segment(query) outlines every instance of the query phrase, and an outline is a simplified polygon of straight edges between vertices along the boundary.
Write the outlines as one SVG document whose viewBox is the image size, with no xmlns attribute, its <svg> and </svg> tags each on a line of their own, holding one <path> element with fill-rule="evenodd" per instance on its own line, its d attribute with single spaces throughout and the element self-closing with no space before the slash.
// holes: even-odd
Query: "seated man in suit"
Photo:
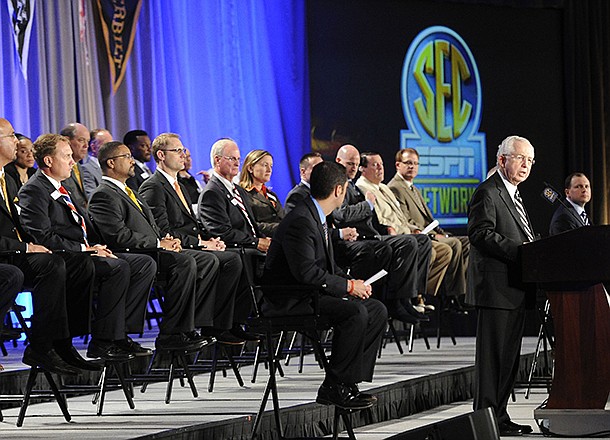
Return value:
<svg viewBox="0 0 610 440">
<path fill-rule="evenodd" d="M 360 162 L 360 154 L 357 148 L 347 143 L 339 149 L 335 159 L 347 169 L 348 185 L 346 196 L 341 207 L 333 212 L 333 217 L 338 227 L 355 227 L 360 235 L 371 238 L 375 237 L 384 243 L 390 248 L 392 257 L 388 268 L 389 278 L 387 292 L 383 299 L 388 309 L 390 316 L 408 323 L 417 323 L 418 319 L 423 320 L 427 319 L 422 310 L 418 310 L 412 305 L 411 300 L 417 297 L 418 292 L 425 292 L 431 256 L 431 242 L 427 237 L 409 234 L 398 234 L 389 227 L 379 223 L 375 210 L 375 197 L 371 192 L 363 193 L 354 184 Z"/>
<path fill-rule="evenodd" d="M 156 348 L 163 350 L 197 350 L 213 342 L 214 338 L 202 337 L 195 331 L 196 320 L 208 312 L 202 309 L 206 294 L 215 280 L 218 264 L 216 258 L 210 258 L 203 252 L 192 250 L 182 250 L 180 239 L 161 235 L 149 205 L 125 184 L 127 179 L 134 175 L 135 163 L 128 148 L 120 142 L 115 141 L 104 144 L 99 150 L 98 157 L 103 174 L 102 182 L 92 195 L 89 205 L 89 212 L 105 243 L 112 248 L 149 249 L 163 248 L 158 253 L 158 269 L 167 275 L 167 283 L 163 304 L 164 317 L 159 327 L 159 334 L 156 340 Z M 166 152 L 172 154 L 177 152 Z"/>
<path fill-rule="evenodd" d="M 35 156 L 40 170 L 19 190 L 19 204 L 21 208 L 21 220 L 24 230 L 38 242 L 53 251 L 64 251 L 61 255 L 64 259 L 69 280 L 77 278 L 79 282 L 67 282 L 70 286 L 67 292 L 68 316 L 71 336 L 91 333 L 87 356 L 113 360 L 129 359 L 136 354 L 150 354 L 148 350 L 127 338 L 127 322 L 135 316 L 143 319 L 147 296 L 154 272 L 149 272 L 148 280 L 144 280 L 145 288 L 130 289 L 131 268 L 127 262 L 118 258 L 104 246 L 96 244 L 95 232 L 85 212 L 80 211 L 61 182 L 69 177 L 73 166 L 72 151 L 68 139 L 59 135 L 47 134 L 39 137 L 34 144 Z M 95 303 L 95 318 L 89 331 L 93 277 L 82 278 L 81 273 L 94 274 L 98 292 Z M 84 251 L 92 253 L 92 255 L 80 253 Z"/>
<path fill-rule="evenodd" d="M 6 312 L 13 302 L 15 295 L 24 285 L 31 290 L 34 312 L 31 318 L 29 344 L 24 353 L 23 362 L 29 365 L 38 365 L 52 372 L 63 374 L 74 374 L 79 372 L 61 359 L 54 347 L 54 343 L 66 350 L 58 350 L 69 359 L 74 353 L 69 334 L 66 307 L 66 266 L 60 255 L 54 255 L 45 247 L 34 243 L 21 227 L 15 202 L 17 193 L 17 187 L 14 181 L 2 171 L 2 167 L 14 159 L 17 143 L 13 128 L 8 120 L 0 118 L 0 194 L 2 198 L 0 205 L 0 251 L 20 251 L 10 259 L 11 265 L 1 265 L 5 269 L 0 276 L 6 286 L 0 288 L 0 320 L 4 319 Z"/>
<path fill-rule="evenodd" d="M 382 182 L 384 178 L 384 170 L 383 161 L 379 153 L 370 152 L 361 154 L 360 176 L 355 185 L 364 193 L 371 192 L 375 197 L 375 212 L 380 223 L 389 226 L 398 234 L 411 234 L 407 218 L 400 208 L 398 201 L 390 189 Z M 451 248 L 447 245 L 436 241 L 432 241 L 432 250 L 431 265 L 427 285 L 427 292 L 436 295 L 450 263 L 452 254 Z"/>
<path fill-rule="evenodd" d="M 87 157 L 90 134 L 88 128 L 82 124 L 78 123 L 68 123 L 59 133 L 68 139 L 72 150 L 72 157 L 75 163 L 72 168 L 70 175 L 62 184 L 71 194 L 72 201 L 85 210 L 88 198 L 85 191 L 82 166 L 81 161 Z"/>
<path fill-rule="evenodd" d="M 83 159 L 81 164 L 83 185 L 87 199 L 89 199 L 92 193 L 101 182 L 102 175 L 97 156 L 100 147 L 105 143 L 112 141 L 113 138 L 111 133 L 107 130 L 102 128 L 92 129 L 90 133 L 89 150 L 88 155 Z"/>
<path fill-rule="evenodd" d="M 300 183 L 293 188 L 288 194 L 285 201 L 284 208 L 285 214 L 291 211 L 302 200 L 310 195 L 309 186 L 310 186 L 309 179 L 314 166 L 323 161 L 321 154 L 316 152 L 308 153 L 302 156 L 299 162 L 299 170 L 301 179 Z"/>
<path fill-rule="evenodd" d="M 349 279 L 334 262 L 326 217 L 342 204 L 347 185 L 345 169 L 342 165 L 332 162 L 323 162 L 313 169 L 311 177 L 311 195 L 286 216 L 278 228 L 268 254 L 265 267 L 265 281 L 271 284 L 293 284 L 308 285 L 320 289 L 319 303 L 320 313 L 329 319 L 334 328 L 331 358 L 324 382 L 318 391 L 317 402 L 324 404 L 334 404 L 343 407 L 359 408 L 369 406 L 375 398 L 360 392 L 357 385 L 361 381 L 372 381 L 377 351 L 386 326 L 387 312 L 382 303 L 370 297 L 372 288 L 361 280 Z M 273 304 L 281 314 L 282 308 L 281 299 L 275 299 Z"/>
<path fill-rule="evenodd" d="M 413 181 L 417 176 L 419 169 L 419 154 L 415 149 L 407 148 L 397 152 L 395 162 L 397 173 L 390 181 L 388 185 L 400 203 L 400 207 L 407 217 L 409 227 L 413 233 L 418 234 L 435 220 L 419 189 L 414 185 Z M 447 294 L 462 295 L 466 294 L 466 274 L 470 244 L 467 236 L 452 236 L 439 226 L 434 229 L 433 239 L 450 246 L 452 250 L 452 256 L 444 278 L 444 287 Z"/>
<path fill-rule="evenodd" d="M 245 290 L 246 284 L 240 282 L 243 265 L 238 254 L 225 251 L 226 245 L 218 238 L 210 238 L 200 226 L 192 209 L 192 202 L 188 193 L 177 179 L 178 172 L 184 168 L 185 149 L 178 135 L 171 133 L 164 133 L 156 137 L 152 144 L 153 156 L 157 164 L 156 172 L 142 184 L 139 192 L 150 207 L 162 235 L 168 235 L 179 239 L 183 248 L 203 248 L 207 258 L 216 260 L 219 266 L 216 280 L 205 294 L 206 299 L 202 302 L 201 309 L 205 315 L 195 324 L 201 328 L 201 334 L 215 337 L 219 343 L 234 344 L 245 342 L 228 331 L 233 328 L 239 334 L 239 325 L 232 326 L 237 292 L 250 293 Z M 240 298 L 248 304 L 249 298 Z"/>
<path fill-rule="evenodd" d="M 132 190 L 137 191 L 143 182 L 152 175 L 152 172 L 146 163 L 151 160 L 151 141 L 147 132 L 142 130 L 132 130 L 125 134 L 122 143 L 128 147 L 135 162 L 135 166 L 134 175 L 127 180 L 127 184 Z"/>
<path fill-rule="evenodd" d="M 564 187 L 565 189 L 566 200 L 568 208 L 561 205 L 556 209 L 551 220 L 549 231 L 549 235 L 555 235 L 567 231 L 590 225 L 591 223 L 585 210 L 585 206 L 591 199 L 591 189 L 589 180 L 583 173 L 577 172 L 571 174 L 566 178 Z"/>
</svg>

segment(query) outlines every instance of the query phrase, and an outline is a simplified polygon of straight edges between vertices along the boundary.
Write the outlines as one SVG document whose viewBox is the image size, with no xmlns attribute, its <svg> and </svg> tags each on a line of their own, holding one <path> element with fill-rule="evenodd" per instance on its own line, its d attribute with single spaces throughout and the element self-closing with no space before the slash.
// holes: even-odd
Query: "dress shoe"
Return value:
<svg viewBox="0 0 610 440">
<path fill-rule="evenodd" d="M 55 347 L 55 350 L 61 359 L 65 362 L 71 366 L 81 370 L 94 371 L 99 371 L 104 367 L 101 364 L 85 360 L 80 354 L 72 345 L 68 347 Z"/>
<path fill-rule="evenodd" d="M 78 375 L 80 371 L 64 362 L 52 348 L 45 352 L 33 349 L 31 345 L 30 345 L 25 348 L 22 362 L 33 367 L 36 366 L 40 367 L 49 372 L 62 375 Z"/>
<path fill-rule="evenodd" d="M 142 356 L 148 356 L 153 354 L 152 350 L 148 348 L 142 346 L 129 337 L 124 338 L 126 339 L 115 341 L 115 345 L 116 345 L 125 352 L 130 353 L 137 357 Z"/>
<path fill-rule="evenodd" d="M 186 334 L 182 333 L 178 334 L 159 334 L 156 339 L 155 344 L 156 349 L 162 351 L 177 351 L 192 352 L 201 350 L 204 346 L 208 345 L 207 339 L 202 339 L 197 333 L 198 339 L 192 334 L 190 338 Z"/>
<path fill-rule="evenodd" d="M 404 323 L 414 325 L 418 324 L 419 320 L 415 317 L 402 308 L 402 310 L 388 310 L 389 314 L 389 316 Z"/>
<path fill-rule="evenodd" d="M 377 397 L 371 394 L 367 393 L 361 392 L 357 384 L 349 384 L 347 385 L 350 390 L 351 394 L 356 397 L 361 399 L 370 401 L 373 404 L 377 402 Z"/>
<path fill-rule="evenodd" d="M 423 313 L 419 312 L 410 302 L 408 302 L 404 304 L 404 306 L 405 310 L 420 321 L 429 321 L 429 317 Z"/>
<path fill-rule="evenodd" d="M 195 330 L 185 333 L 186 338 L 194 344 L 200 344 L 200 349 L 204 347 L 212 344 L 216 342 L 216 338 L 212 336 L 202 335 Z"/>
<path fill-rule="evenodd" d="M 527 425 L 519 425 L 509 421 L 505 422 L 499 423 L 499 428 L 500 436 L 520 436 L 524 434 L 532 432 L 532 428 Z"/>
<path fill-rule="evenodd" d="M 229 330 L 225 330 L 213 327 L 202 327 L 200 330 L 201 334 L 206 336 L 215 338 L 217 342 L 222 344 L 229 345 L 241 345 L 245 343 L 245 340 L 237 337 L 232 334 Z"/>
<path fill-rule="evenodd" d="M 260 337 L 252 333 L 246 331 L 240 326 L 242 325 L 235 325 L 230 331 L 231 334 L 236 337 L 245 341 L 258 342 L 260 339 Z"/>
<path fill-rule="evenodd" d="M 134 354 L 128 352 L 122 349 L 112 341 L 104 341 L 97 339 L 91 339 L 87 351 L 87 357 L 96 358 L 100 358 L 105 361 L 116 361 L 121 362 L 130 360 L 134 358 Z"/>
<path fill-rule="evenodd" d="M 349 387 L 343 384 L 336 384 L 328 385 L 324 383 L 320 386 L 315 402 L 326 405 L 334 405 L 341 408 L 352 409 L 363 409 L 371 407 L 373 403 L 368 399 L 363 398 L 353 395 Z"/>
</svg>

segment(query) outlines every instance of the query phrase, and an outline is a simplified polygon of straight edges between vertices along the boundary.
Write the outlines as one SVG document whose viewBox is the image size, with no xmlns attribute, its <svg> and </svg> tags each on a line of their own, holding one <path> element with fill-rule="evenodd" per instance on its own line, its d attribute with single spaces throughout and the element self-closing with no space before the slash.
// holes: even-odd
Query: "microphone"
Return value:
<svg viewBox="0 0 610 440">
<path fill-rule="evenodd" d="M 560 196 L 558 191 L 550 184 L 548 182 L 544 182 L 545 187 L 541 195 L 545 199 L 550 203 L 553 204 L 557 201 L 564 207 L 566 211 L 576 219 L 582 226 L 586 226 L 582 218 L 578 216 L 572 207 Z"/>
</svg>

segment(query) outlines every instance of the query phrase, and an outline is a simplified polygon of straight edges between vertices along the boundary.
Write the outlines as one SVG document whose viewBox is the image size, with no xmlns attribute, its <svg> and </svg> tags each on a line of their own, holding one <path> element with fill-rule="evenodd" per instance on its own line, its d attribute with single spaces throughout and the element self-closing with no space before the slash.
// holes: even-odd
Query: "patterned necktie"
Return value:
<svg viewBox="0 0 610 440">
<path fill-rule="evenodd" d="M 79 214 L 68 193 L 64 186 L 59 186 L 59 190 L 65 202 L 71 210 L 74 218 L 80 225 L 83 233 L 84 243 L 89 248 L 89 244 L 87 238 L 87 234 L 86 225 L 83 217 Z"/>
<path fill-rule="evenodd" d="M 328 247 L 329 241 L 329 235 L 328 224 L 329 223 L 325 222 L 321 225 L 323 226 L 324 237 L 326 246 Z"/>
<path fill-rule="evenodd" d="M 6 185 L 5 174 L 0 175 L 0 184 L 3 198 L 10 216 L 12 217 L 11 206 L 10 207 L 9 197 Z M 21 237 L 16 227 L 14 230 L 19 240 L 22 241 Z"/>
<path fill-rule="evenodd" d="M 580 215 L 583 221 L 584 225 L 589 226 L 590 226 L 590 222 L 588 217 L 585 211 L 583 211 Z"/>
<path fill-rule="evenodd" d="M 527 219 L 526 211 L 525 210 L 519 191 L 517 190 L 514 197 L 514 202 L 516 207 L 522 224 L 526 233 L 529 242 L 535 241 L 532 230 Z"/>
<path fill-rule="evenodd" d="M 179 184 L 177 180 L 175 180 L 173 186 L 177 194 L 185 208 L 190 212 L 190 208 L 186 200 Z"/>
<path fill-rule="evenodd" d="M 77 182 L 80 188 L 80 189 L 84 191 L 84 188 L 80 171 L 77 164 L 74 164 L 73 167 L 73 171 Z"/>
<path fill-rule="evenodd" d="M 142 212 L 142 208 L 133 191 L 130 187 L 126 186 L 125 185 L 125 190 L 130 199 L 131 199 L 141 212 Z"/>
<path fill-rule="evenodd" d="M 236 186 L 233 187 L 233 193 L 235 201 L 236 199 L 237 205 L 242 212 L 247 221 L 252 233 L 255 238 L 257 237 L 254 226 L 249 216 L 242 198 Z"/>
</svg>

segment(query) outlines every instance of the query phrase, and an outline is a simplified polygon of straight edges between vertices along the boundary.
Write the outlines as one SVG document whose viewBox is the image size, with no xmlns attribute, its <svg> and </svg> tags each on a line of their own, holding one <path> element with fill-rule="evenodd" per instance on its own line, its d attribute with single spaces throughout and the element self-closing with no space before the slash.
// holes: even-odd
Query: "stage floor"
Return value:
<svg viewBox="0 0 610 440">
<path fill-rule="evenodd" d="M 4 422 L 0 423 L 0 438 L 89 439 L 127 439 L 149 436 L 157 438 L 224 438 L 217 436 L 195 434 L 203 426 L 225 426 L 223 436 L 229 438 L 246 438 L 244 428 L 250 426 L 259 405 L 268 375 L 261 364 L 257 383 L 250 383 L 252 366 L 242 367 L 241 372 L 246 385 L 241 389 L 229 370 L 226 378 L 217 373 L 214 391 L 207 393 L 209 373 L 196 376 L 199 398 L 193 398 L 189 388 L 181 388 L 176 381 L 170 405 L 164 403 L 165 383 L 150 384 L 145 394 L 136 389 L 135 400 L 136 410 L 129 410 L 121 390 L 107 393 L 103 417 L 95 416 L 96 408 L 91 402 L 91 397 L 83 396 L 68 399 L 68 407 L 73 419 L 70 423 L 65 422 L 56 402 L 37 403 L 29 406 L 23 428 L 15 427 L 18 408 L 4 409 Z M 469 376 L 473 372 L 475 338 L 459 337 L 456 346 L 451 345 L 449 338 L 443 338 L 441 348 L 427 350 L 422 339 L 415 341 L 413 352 L 400 355 L 395 344 L 388 344 L 377 364 L 374 382 L 360 387 L 384 393 L 385 405 L 397 385 L 416 384 L 435 377 L 452 377 L 452 373 Z M 289 366 L 284 367 L 285 377 L 278 380 L 280 400 L 283 408 L 299 405 L 309 409 L 319 407 L 318 411 L 326 408 L 313 403 L 323 375 L 311 354 L 305 357 L 304 373 L 298 374 L 298 359 L 293 358 Z M 363 426 L 356 429 L 358 438 L 365 440 L 382 439 L 406 430 L 471 411 L 471 401 L 463 401 L 441 406 L 401 419 Z M 529 400 L 524 400 L 522 392 L 518 394 L 518 402 L 510 404 L 509 409 L 516 421 L 533 425 L 533 409 L 547 397 L 536 390 Z M 24 367 L 20 362 L 20 351 L 9 347 L 10 356 L 0 358 L 8 373 Z M 535 338 L 524 338 L 523 353 L 533 353 L 535 346 Z M 227 426 L 236 426 L 235 435 L 227 435 Z M 144 345 L 153 346 L 146 339 Z M 0 376 L 0 380 L 6 375 L 4 371 Z"/>
</svg>

